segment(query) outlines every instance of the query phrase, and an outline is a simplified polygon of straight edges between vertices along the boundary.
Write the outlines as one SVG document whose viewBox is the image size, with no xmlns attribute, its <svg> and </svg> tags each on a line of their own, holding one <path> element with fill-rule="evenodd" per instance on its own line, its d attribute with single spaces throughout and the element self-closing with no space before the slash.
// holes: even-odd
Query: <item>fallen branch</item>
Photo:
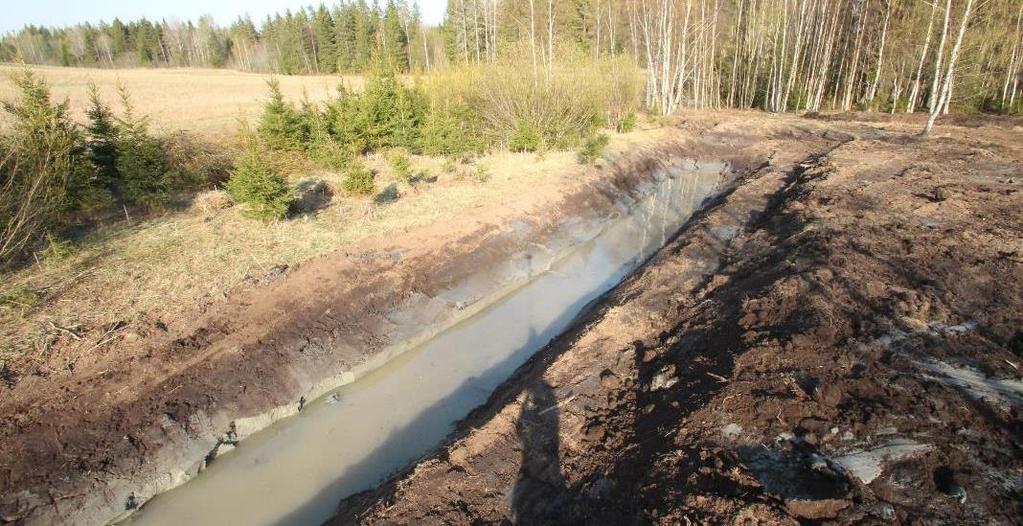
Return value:
<svg viewBox="0 0 1023 526">
<path fill-rule="evenodd" d="M 554 405 L 543 410 L 538 413 L 538 417 L 539 416 L 543 415 L 560 407 L 565 404 L 571 402 L 577 395 L 573 394 L 573 395 L 564 400 L 561 401 Z"/>
<path fill-rule="evenodd" d="M 82 339 L 82 336 L 76 332 L 71 328 L 62 326 L 56 324 L 52 321 L 48 321 L 48 324 L 51 329 L 64 333 L 72 337 L 74 340 L 79 341 Z"/>
<path fill-rule="evenodd" d="M 727 383 L 728 379 L 722 376 L 715 374 L 716 373 L 707 372 L 706 374 L 722 383 Z"/>
</svg>

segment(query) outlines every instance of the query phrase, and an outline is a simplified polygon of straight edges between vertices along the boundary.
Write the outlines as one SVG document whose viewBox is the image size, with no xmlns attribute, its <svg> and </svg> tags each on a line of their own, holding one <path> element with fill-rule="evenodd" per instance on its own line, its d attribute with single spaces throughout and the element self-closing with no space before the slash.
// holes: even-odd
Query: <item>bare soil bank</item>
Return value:
<svg viewBox="0 0 1023 526">
<path fill-rule="evenodd" d="M 794 524 L 798 523 L 1023 524 L 1023 231 L 1023 132 L 1013 124 L 945 126 L 925 140 L 912 135 L 920 128 L 902 119 L 868 119 L 850 115 L 822 120 L 728 115 L 693 115 L 680 125 L 684 132 L 770 160 L 699 215 L 642 270 L 606 297 L 577 327 L 539 353 L 461 424 L 446 446 L 376 490 L 342 501 L 335 524 Z"/>
<path fill-rule="evenodd" d="M 457 321 L 515 282 L 517 268 L 508 262 L 526 253 L 536 265 L 552 257 L 577 234 L 618 213 L 652 187 L 656 171 L 692 155 L 729 160 L 741 170 L 754 156 L 694 142 L 682 135 L 678 141 L 652 144 L 599 169 L 581 171 L 577 180 L 569 185 L 539 185 L 528 195 L 511 196 L 501 208 L 467 210 L 460 221 L 413 230 L 399 237 L 367 241 L 355 249 L 318 258 L 294 268 L 275 268 L 209 311 L 182 306 L 182 317 L 195 316 L 179 330 L 155 322 L 137 342 L 119 341 L 101 356 L 80 362 L 70 377 L 39 371 L 4 389 L 0 402 L 0 520 L 5 522 L 97 524 L 106 522 L 195 475 L 205 462 L 272 421 L 296 413 L 308 401 L 382 363 L 411 344 Z M 472 277 L 473 287 L 461 286 Z"/>
</svg>

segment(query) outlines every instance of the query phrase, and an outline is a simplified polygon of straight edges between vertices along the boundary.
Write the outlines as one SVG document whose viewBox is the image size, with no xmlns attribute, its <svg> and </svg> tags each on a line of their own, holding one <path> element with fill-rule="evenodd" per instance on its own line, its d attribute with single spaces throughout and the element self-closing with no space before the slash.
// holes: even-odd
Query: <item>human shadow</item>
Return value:
<svg viewBox="0 0 1023 526">
<path fill-rule="evenodd" d="M 571 393 L 558 390 L 543 378 L 543 372 L 568 346 L 563 344 L 544 346 L 561 335 L 559 341 L 567 342 L 580 330 L 579 319 L 586 319 L 598 299 L 643 263 L 631 260 L 623 263 L 599 284 L 594 284 L 552 322 L 539 327 L 529 326 L 529 343 L 476 377 L 467 379 L 447 397 L 426 408 L 412 421 L 394 430 L 358 464 L 349 468 L 331 484 L 276 524 L 283 525 L 304 524 L 323 516 L 324 507 L 344 497 L 331 524 L 355 524 L 376 498 L 393 491 L 394 487 L 365 492 L 387 478 L 397 480 L 408 474 L 414 461 L 431 455 L 444 458 L 444 444 L 463 436 L 473 428 L 492 419 L 499 409 L 520 400 L 522 404 L 515 429 L 520 446 L 521 459 L 516 480 L 508 497 L 510 501 L 509 520 L 518 524 L 561 524 L 575 522 L 586 514 L 577 501 L 586 501 L 584 488 L 570 488 L 561 472 L 560 432 L 561 416 L 557 401 L 571 399 Z M 438 421 L 450 422 L 447 432 L 429 436 L 423 432 Z M 504 382 L 508 377 L 529 378 L 525 381 Z M 531 275 L 534 262 L 529 259 L 526 264 Z"/>
<path fill-rule="evenodd" d="M 561 507 L 559 502 L 565 493 L 565 482 L 561 472 L 560 461 L 559 413 L 557 397 L 547 381 L 540 379 L 527 385 L 524 399 L 516 426 L 516 432 L 521 444 L 521 462 L 518 477 L 512 493 L 512 516 L 519 524 L 534 524 L 554 522 Z"/>
<path fill-rule="evenodd" d="M 560 334 L 574 327 L 577 317 L 584 317 L 599 296 L 621 278 L 616 275 L 585 293 L 559 316 L 542 327 L 528 326 L 528 342 L 482 372 L 461 382 L 449 395 L 427 407 L 412 421 L 391 431 L 385 439 L 361 461 L 347 469 L 335 480 L 275 524 L 281 526 L 315 523 L 335 512 L 329 524 L 357 524 L 375 495 L 372 489 L 388 479 L 395 480 L 408 474 L 418 460 L 434 455 L 443 456 L 445 444 L 469 432 L 474 425 L 492 419 L 499 408 L 513 402 L 525 389 L 527 402 L 517 428 L 522 441 L 523 468 L 513 493 L 520 510 L 526 510 L 554 488 L 562 487 L 557 437 L 559 420 L 554 390 L 550 385 L 536 386 L 530 381 L 526 387 L 506 380 L 511 377 L 541 368 L 553 357 L 540 351 Z M 422 347 L 395 359 L 396 363 L 411 359 Z M 529 516 L 542 515 L 541 511 L 523 512 Z M 527 264 L 529 272 L 534 271 L 531 259 Z M 518 523 L 537 523 L 531 520 L 519 520 Z"/>
</svg>

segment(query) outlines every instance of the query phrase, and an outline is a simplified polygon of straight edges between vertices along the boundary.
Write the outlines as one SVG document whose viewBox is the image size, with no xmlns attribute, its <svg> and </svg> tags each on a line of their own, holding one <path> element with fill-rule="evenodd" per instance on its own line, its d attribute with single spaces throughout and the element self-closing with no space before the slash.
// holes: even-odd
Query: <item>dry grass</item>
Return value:
<svg viewBox="0 0 1023 526">
<path fill-rule="evenodd" d="M 291 265 L 371 237 L 390 237 L 424 225 L 459 221 L 468 209 L 507 205 L 514 196 L 558 187 L 577 178 L 581 170 L 574 152 L 554 152 L 541 157 L 504 152 L 482 157 L 470 165 L 457 163 L 453 173 L 444 172 L 444 159 L 413 157 L 414 168 L 440 180 L 413 188 L 398 182 L 403 197 L 389 204 L 375 204 L 372 199 L 347 197 L 340 191 L 326 209 L 285 221 L 266 224 L 244 217 L 238 207 L 224 208 L 217 196 L 200 194 L 193 206 L 132 226 L 122 224 L 102 229 L 86 238 L 68 255 L 40 256 L 39 263 L 4 276 L 0 288 L 0 330 L 0 361 L 23 366 L 48 362 L 57 357 L 72 362 L 85 352 L 100 352 L 112 329 L 127 335 L 139 321 L 163 321 L 173 326 L 174 318 L 223 300 L 230 290 L 251 277 L 260 277 L 277 264 Z M 611 149 L 620 151 L 660 136 L 662 130 L 648 130 L 614 138 Z M 378 171 L 378 192 L 396 181 L 381 156 L 372 156 L 366 163 Z M 473 175 L 479 165 L 486 165 L 490 178 L 481 184 Z M 340 175 L 328 173 L 316 174 L 340 189 Z M 51 344 L 60 339 L 63 343 L 59 355 L 52 354 Z M 77 341 L 61 328 L 69 328 L 83 338 Z"/>
<path fill-rule="evenodd" d="M 483 157 L 471 165 L 457 164 L 453 172 L 444 171 L 444 159 L 413 157 L 414 169 L 440 180 L 412 188 L 396 181 L 383 157 L 371 155 L 366 164 L 378 172 L 377 191 L 397 182 L 403 197 L 387 205 L 346 196 L 339 190 L 341 175 L 321 171 L 308 161 L 279 156 L 275 159 L 296 180 L 309 175 L 320 176 L 337 191 L 330 205 L 318 212 L 267 225 L 244 217 L 238 207 L 230 207 L 219 191 L 197 194 L 191 205 L 146 221 L 102 227 L 77 243 L 77 247 L 38 254 L 37 264 L 3 275 L 0 284 L 0 368 L 12 365 L 22 369 L 58 359 L 73 362 L 81 356 L 102 351 L 112 338 L 127 337 L 136 329 L 160 320 L 173 326 L 175 319 L 224 300 L 229 292 L 247 279 L 260 276 L 276 265 L 292 265 L 352 244 L 369 237 L 390 237 L 424 225 L 459 221 L 466 209 L 507 205 L 510 197 L 557 187 L 574 179 L 578 174 L 575 152 L 556 152 L 540 158 L 530 154 L 499 153 Z M 219 70 L 112 70 L 35 67 L 50 83 L 56 98 L 68 97 L 75 116 L 82 118 L 89 80 L 97 82 L 108 102 L 116 102 L 115 84 L 120 80 L 129 88 L 138 107 L 150 114 L 157 129 L 168 134 L 184 129 L 215 137 L 233 133 L 241 110 L 253 119 L 266 92 L 266 76 Z M 307 93 L 312 100 L 322 100 L 333 93 L 341 77 L 280 77 L 284 94 L 294 100 Z M 652 130 L 614 137 L 611 150 L 625 150 L 632 144 L 647 142 L 663 131 Z M 0 100 L 14 96 L 10 83 L 0 79 Z M 347 86 L 361 90 L 361 78 L 343 79 Z M 479 166 L 486 166 L 487 182 L 478 180 Z M 21 66 L 0 65 L 0 76 Z M 235 142 L 217 142 L 223 149 Z"/>
<path fill-rule="evenodd" d="M 59 100 L 68 99 L 76 119 L 82 122 L 88 99 L 87 86 L 91 80 L 100 87 L 103 99 L 115 108 L 119 107 L 115 86 L 119 80 L 129 89 L 136 106 L 150 115 L 158 131 L 186 130 L 215 135 L 233 133 L 238 115 L 243 111 L 251 118 L 255 117 L 267 91 L 266 82 L 268 75 L 209 69 L 122 69 L 118 70 L 32 66 L 34 70 L 50 83 L 55 98 Z M 337 85 L 342 82 L 351 89 L 361 89 L 362 79 L 357 76 L 283 76 L 279 78 L 285 97 L 298 101 L 307 92 L 311 100 L 322 100 L 335 93 Z M 22 66 L 0 63 L 0 100 L 9 100 L 16 95 L 6 76 L 19 70 Z"/>
</svg>

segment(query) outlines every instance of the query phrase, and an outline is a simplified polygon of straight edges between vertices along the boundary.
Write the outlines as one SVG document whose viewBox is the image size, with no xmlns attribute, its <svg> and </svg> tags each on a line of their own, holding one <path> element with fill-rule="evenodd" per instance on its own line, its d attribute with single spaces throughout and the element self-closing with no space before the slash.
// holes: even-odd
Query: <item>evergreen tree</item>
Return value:
<svg viewBox="0 0 1023 526">
<path fill-rule="evenodd" d="M 4 147 L 16 162 L 0 164 L 0 182 L 5 190 L 0 194 L 0 263 L 6 263 L 49 233 L 65 219 L 66 212 L 83 208 L 89 204 L 85 201 L 92 179 L 86 164 L 81 162 L 84 152 L 80 130 L 68 115 L 67 104 L 52 104 L 47 83 L 27 69 L 11 75 L 11 81 L 20 96 L 16 99 L 0 103 L 11 125 L 4 135 Z"/>
<path fill-rule="evenodd" d="M 261 34 L 263 39 L 267 44 L 267 50 L 269 63 L 268 66 L 270 71 L 277 73 L 284 73 L 282 65 L 283 60 L 280 45 L 280 33 L 279 29 L 283 23 L 279 14 L 272 18 L 268 15 L 262 26 Z"/>
<path fill-rule="evenodd" d="M 460 40 L 462 32 L 461 23 L 461 17 L 456 6 L 456 2 L 450 1 L 447 4 L 444 21 L 441 28 L 444 45 L 445 54 L 449 62 L 456 63 L 463 61 L 463 54 L 462 43 Z"/>
<path fill-rule="evenodd" d="M 264 103 L 263 110 L 257 130 L 260 137 L 268 148 L 276 150 L 297 150 L 303 148 L 308 139 L 302 117 L 292 104 L 286 101 L 280 89 L 280 84 L 275 78 L 267 82 L 270 93 L 269 99 Z"/>
<path fill-rule="evenodd" d="M 127 48 L 127 43 L 128 37 L 126 29 L 123 23 L 116 17 L 109 28 L 109 34 L 112 44 L 113 52 L 118 55 L 124 52 Z"/>
<path fill-rule="evenodd" d="M 53 213 L 77 209 L 79 197 L 71 189 L 87 188 L 90 177 L 82 177 L 82 172 L 76 169 L 83 154 L 81 129 L 70 117 L 67 101 L 53 104 L 48 84 L 27 68 L 11 76 L 11 81 L 20 95 L 18 100 L 0 102 L 1 106 L 11 119 L 12 126 L 9 132 L 7 145 L 18 155 L 19 163 L 26 173 L 25 182 L 39 177 L 44 187 L 40 189 L 47 207 L 53 207 Z"/>
<path fill-rule="evenodd" d="M 129 93 L 124 85 L 119 85 L 118 89 L 122 104 L 122 116 L 117 120 L 118 124 L 116 147 L 116 174 L 119 187 L 119 197 L 126 203 L 155 207 L 164 205 L 170 197 L 170 178 L 162 146 L 158 140 L 149 135 L 149 116 L 136 114 Z"/>
<path fill-rule="evenodd" d="M 60 65 L 66 67 L 71 66 L 73 62 L 67 40 L 62 37 L 59 43 L 60 61 Z"/>
<path fill-rule="evenodd" d="M 316 45 L 316 59 L 318 71 L 322 73 L 335 73 L 337 70 L 337 47 L 335 39 L 335 21 L 325 6 L 321 4 L 315 13 L 313 20 L 313 32 Z"/>
<path fill-rule="evenodd" d="M 400 72 L 405 72 L 409 71 L 408 48 L 408 39 L 393 0 L 389 0 L 386 9 L 382 25 L 382 49 L 384 61 L 388 68 Z"/>
<path fill-rule="evenodd" d="M 307 12 L 303 9 L 296 13 L 289 28 L 290 37 L 294 40 L 295 44 L 293 48 L 298 55 L 296 62 L 302 65 L 294 72 L 308 74 L 317 72 L 315 40 L 312 30 L 312 25 Z"/>
<path fill-rule="evenodd" d="M 368 67 L 372 59 L 373 51 L 375 47 L 374 28 L 375 24 L 373 19 L 373 15 L 365 0 L 361 0 L 352 8 L 355 12 L 355 39 L 354 37 L 355 48 L 354 65 L 356 70 L 361 71 L 365 71 Z"/>
<path fill-rule="evenodd" d="M 135 49 L 138 61 L 142 65 L 149 65 L 153 63 L 154 59 L 154 55 L 153 51 L 149 46 L 150 39 L 148 22 L 144 20 L 136 27 L 134 38 Z"/>
<path fill-rule="evenodd" d="M 87 140 L 86 144 L 89 158 L 95 170 L 98 183 L 107 190 L 116 193 L 118 184 L 117 159 L 117 146 L 118 130 L 112 110 L 100 100 L 98 88 L 93 82 L 89 84 L 89 97 L 90 105 L 86 113 L 89 122 L 86 128 Z"/>
<path fill-rule="evenodd" d="M 300 12 L 301 15 L 292 14 L 289 9 L 282 20 L 275 21 L 275 30 L 274 34 L 279 52 L 279 64 L 280 72 L 286 74 L 300 74 L 310 71 L 308 55 L 306 48 L 305 29 L 303 24 L 304 12 Z"/>
<path fill-rule="evenodd" d="M 421 24 L 422 18 L 418 2 L 415 2 L 410 13 L 410 21 L 408 25 L 407 44 L 409 52 L 409 63 L 410 69 L 414 69 L 421 70 L 425 68 L 425 57 L 422 57 L 420 53 L 422 51 L 420 42 L 422 29 Z M 401 3 L 406 4 L 405 0 Z"/>
<path fill-rule="evenodd" d="M 263 220 L 284 219 L 294 202 L 294 194 L 284 178 L 272 170 L 258 150 L 250 148 L 236 162 L 226 186 L 228 193 L 235 201 L 247 205 L 246 214 Z"/>
<path fill-rule="evenodd" d="M 591 43 L 590 33 L 594 18 L 592 0 L 573 0 L 574 3 L 571 22 L 569 29 L 571 32 L 571 37 L 581 49 L 589 51 Z"/>
<path fill-rule="evenodd" d="M 169 57 L 166 49 L 164 45 L 165 38 L 164 31 L 164 25 L 155 23 L 153 25 L 153 31 L 151 35 L 150 47 L 154 50 L 153 53 L 163 65 L 169 65 Z"/>
<path fill-rule="evenodd" d="M 95 28 L 88 24 L 86 24 L 83 32 L 84 50 L 82 60 L 83 63 L 89 65 L 95 65 L 98 61 L 98 57 L 96 49 L 96 42 L 97 32 Z"/>
<path fill-rule="evenodd" d="M 336 22 L 335 26 L 336 58 L 337 70 L 341 72 L 350 72 L 356 69 L 356 46 L 357 10 L 355 6 L 347 4 L 341 4 L 337 10 L 335 16 Z"/>
<path fill-rule="evenodd" d="M 259 35 L 254 24 L 248 16 L 244 18 L 240 18 L 229 28 L 228 37 L 231 45 L 229 53 L 236 67 L 250 71 L 256 69 L 255 56 L 255 50 L 259 39 Z"/>
</svg>

